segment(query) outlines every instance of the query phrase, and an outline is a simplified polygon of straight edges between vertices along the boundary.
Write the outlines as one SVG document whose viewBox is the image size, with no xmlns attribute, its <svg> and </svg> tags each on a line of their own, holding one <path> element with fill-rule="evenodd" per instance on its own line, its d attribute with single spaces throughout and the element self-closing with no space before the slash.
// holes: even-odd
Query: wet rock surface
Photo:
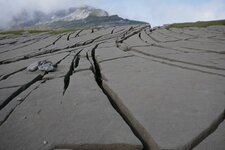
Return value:
<svg viewBox="0 0 225 150">
<path fill-rule="evenodd" d="M 83 30 L 51 36 L 49 33 L 1 36 L 0 39 L 0 149 L 8 150 L 49 149 L 156 149 L 168 149 L 187 150 L 191 149 L 202 150 L 225 150 L 225 144 L 225 53 L 225 26 L 213 26 L 205 28 L 197 28 L 167 29 L 163 27 L 153 29 L 146 25 L 132 25 L 119 27 Z"/>
</svg>

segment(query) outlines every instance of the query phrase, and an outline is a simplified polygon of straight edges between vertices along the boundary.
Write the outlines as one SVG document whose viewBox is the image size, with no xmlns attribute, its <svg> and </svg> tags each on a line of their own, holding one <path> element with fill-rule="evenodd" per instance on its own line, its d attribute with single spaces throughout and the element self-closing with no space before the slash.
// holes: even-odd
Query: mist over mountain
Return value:
<svg viewBox="0 0 225 150">
<path fill-rule="evenodd" d="M 129 19 L 124 19 L 116 15 L 109 16 L 108 12 L 104 10 L 88 6 L 83 6 L 85 7 L 73 7 L 66 9 L 58 10 L 53 12 L 47 13 L 45 13 L 41 11 L 36 11 L 30 12 L 26 10 L 25 9 L 13 17 L 9 24 L 9 28 L 13 29 L 24 28 L 70 28 L 79 27 L 100 26 L 108 26 L 117 25 L 136 24 L 143 23 L 143 22 L 128 20 Z"/>
</svg>

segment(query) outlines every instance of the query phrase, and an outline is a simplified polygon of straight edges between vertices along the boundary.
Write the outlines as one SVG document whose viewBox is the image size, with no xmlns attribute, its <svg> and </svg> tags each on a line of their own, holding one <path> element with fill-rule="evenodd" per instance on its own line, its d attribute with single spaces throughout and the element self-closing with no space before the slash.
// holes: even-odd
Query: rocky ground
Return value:
<svg viewBox="0 0 225 150">
<path fill-rule="evenodd" d="M 143 149 L 172 149 L 187 150 L 191 149 L 202 150 L 225 150 L 225 144 L 225 26 L 213 26 L 205 28 L 197 28 L 167 29 L 163 27 L 153 29 L 146 25 L 124 26 L 120 27 L 82 30 L 54 35 L 47 33 L 15 35 L 0 35 L 0 149 L 5 150 L 78 149 Z M 27 67 L 34 62 L 44 60 L 51 61 L 56 69 L 54 72 L 28 71 Z"/>
</svg>

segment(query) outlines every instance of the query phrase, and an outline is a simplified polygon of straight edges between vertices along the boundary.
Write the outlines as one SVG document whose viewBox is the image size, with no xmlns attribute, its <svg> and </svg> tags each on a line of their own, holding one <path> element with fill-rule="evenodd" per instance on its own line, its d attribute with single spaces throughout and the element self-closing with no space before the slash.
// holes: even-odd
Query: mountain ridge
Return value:
<svg viewBox="0 0 225 150">
<path fill-rule="evenodd" d="M 10 23 L 10 27 L 11 29 L 32 28 L 39 28 L 43 29 L 47 28 L 51 28 L 55 29 L 60 28 L 69 28 L 80 27 L 101 26 L 111 26 L 118 25 L 139 24 L 147 24 L 147 23 L 139 21 L 124 19 L 120 17 L 117 15 L 112 15 L 110 16 L 105 10 L 92 7 L 88 6 L 85 6 L 81 7 L 72 7 L 67 9 L 63 9 L 55 11 L 49 13 L 45 13 L 41 11 L 28 12 L 27 10 L 24 10 L 20 13 L 13 17 Z"/>
</svg>

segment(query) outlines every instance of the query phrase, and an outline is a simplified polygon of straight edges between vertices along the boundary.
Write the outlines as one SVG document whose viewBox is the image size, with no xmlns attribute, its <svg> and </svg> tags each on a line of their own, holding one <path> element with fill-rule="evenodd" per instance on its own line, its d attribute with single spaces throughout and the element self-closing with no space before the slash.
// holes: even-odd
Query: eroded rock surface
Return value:
<svg viewBox="0 0 225 150">
<path fill-rule="evenodd" d="M 26 34 L 18 36 L 0 36 L 0 149 L 8 150 L 49 149 L 154 149 L 172 149 L 187 150 L 191 149 L 202 150 L 225 150 L 225 26 L 213 26 L 205 28 L 196 28 L 168 29 L 161 27 L 154 30 L 147 25 L 136 25 L 119 27 L 83 30 L 55 35 L 51 35 L 47 33 L 35 34 Z M 30 72 L 26 69 L 31 63 L 45 60 L 52 62 L 55 68 L 54 72 L 46 72 L 38 71 Z"/>
</svg>

